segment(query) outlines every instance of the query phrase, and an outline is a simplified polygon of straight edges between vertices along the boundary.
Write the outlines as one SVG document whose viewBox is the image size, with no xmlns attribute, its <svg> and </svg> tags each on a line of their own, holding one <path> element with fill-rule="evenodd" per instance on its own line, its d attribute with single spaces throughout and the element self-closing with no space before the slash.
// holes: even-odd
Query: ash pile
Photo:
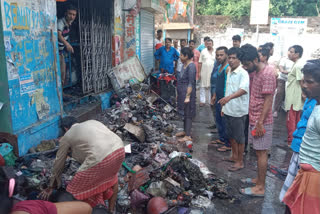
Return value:
<svg viewBox="0 0 320 214">
<path fill-rule="evenodd" d="M 215 198 L 230 200 L 231 204 L 235 198 L 228 193 L 229 187 L 225 180 L 219 178 L 215 175 L 200 161 L 192 158 L 192 148 L 188 147 L 185 143 L 179 143 L 174 135 L 177 131 L 177 126 L 171 121 L 180 120 L 175 110 L 174 103 L 168 103 L 160 97 L 145 84 L 141 84 L 135 87 L 128 87 L 123 94 L 113 96 L 111 100 L 112 108 L 107 110 L 95 118 L 107 126 L 111 130 L 121 137 L 125 145 L 126 157 L 122 167 L 119 173 L 119 190 L 117 204 L 117 213 L 216 213 L 214 202 Z"/>
</svg>

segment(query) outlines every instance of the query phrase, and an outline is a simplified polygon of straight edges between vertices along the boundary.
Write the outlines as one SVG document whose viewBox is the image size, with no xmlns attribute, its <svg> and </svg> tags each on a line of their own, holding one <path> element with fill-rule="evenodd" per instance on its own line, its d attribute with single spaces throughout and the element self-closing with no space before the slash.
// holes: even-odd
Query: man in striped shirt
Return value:
<svg viewBox="0 0 320 214">
<path fill-rule="evenodd" d="M 70 27 L 73 22 L 76 18 L 77 10 L 74 6 L 70 5 L 67 9 L 65 15 L 66 16 L 58 20 L 57 23 L 59 52 L 60 65 L 61 77 L 62 84 L 64 87 L 65 83 L 66 71 L 66 66 L 64 56 L 64 52 L 66 51 L 70 53 L 74 53 L 73 47 L 72 47 L 68 41 L 70 32 Z"/>
</svg>

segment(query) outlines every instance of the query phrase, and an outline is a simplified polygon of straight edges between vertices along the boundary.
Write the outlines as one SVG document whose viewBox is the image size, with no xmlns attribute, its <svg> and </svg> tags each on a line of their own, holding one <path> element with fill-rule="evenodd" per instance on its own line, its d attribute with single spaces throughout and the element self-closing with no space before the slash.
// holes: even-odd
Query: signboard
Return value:
<svg viewBox="0 0 320 214">
<path fill-rule="evenodd" d="M 305 33 L 307 29 L 307 19 L 301 18 L 272 18 L 271 20 L 270 29 L 270 33 L 272 37 L 272 41 L 274 41 L 276 47 L 280 47 L 275 49 L 276 55 L 282 56 L 286 54 L 289 47 L 296 44 L 301 44 L 302 38 L 302 37 Z"/>
<path fill-rule="evenodd" d="M 270 33 L 275 36 L 276 35 L 283 33 L 286 33 L 290 35 L 292 34 L 297 35 L 301 35 L 305 33 L 307 29 L 307 19 L 299 18 L 272 18 L 271 20 L 270 29 Z"/>
<path fill-rule="evenodd" d="M 250 20 L 250 24 L 253 25 L 264 25 L 268 24 L 269 5 L 269 0 L 251 0 L 251 5 Z"/>
<path fill-rule="evenodd" d="M 135 29 L 136 45 L 136 54 L 140 60 L 141 57 L 140 42 L 140 33 L 141 29 L 139 28 L 141 28 L 140 21 L 140 14 L 138 14 L 135 18 Z"/>
<path fill-rule="evenodd" d="M 126 85 L 131 79 L 135 79 L 141 82 L 146 78 L 146 75 L 142 66 L 137 56 L 132 58 L 113 68 L 109 74 L 108 75 L 110 79 L 114 89 L 116 91 L 126 86 Z"/>
<path fill-rule="evenodd" d="M 135 28 L 135 17 L 129 13 L 126 13 L 125 24 L 125 50 L 124 59 L 127 60 L 135 56 L 136 52 L 135 47 L 136 49 L 136 42 L 135 33 L 136 35 Z"/>
</svg>

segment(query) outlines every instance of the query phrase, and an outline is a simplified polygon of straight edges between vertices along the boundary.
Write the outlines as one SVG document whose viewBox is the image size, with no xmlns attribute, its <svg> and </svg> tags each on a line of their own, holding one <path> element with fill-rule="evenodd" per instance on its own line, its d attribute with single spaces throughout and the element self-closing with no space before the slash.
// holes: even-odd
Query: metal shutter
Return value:
<svg viewBox="0 0 320 214">
<path fill-rule="evenodd" d="M 141 23 L 141 62 L 147 75 L 150 73 L 152 68 L 154 68 L 154 37 L 155 39 L 154 30 L 154 14 L 145 10 L 141 9 L 140 17 Z"/>
</svg>

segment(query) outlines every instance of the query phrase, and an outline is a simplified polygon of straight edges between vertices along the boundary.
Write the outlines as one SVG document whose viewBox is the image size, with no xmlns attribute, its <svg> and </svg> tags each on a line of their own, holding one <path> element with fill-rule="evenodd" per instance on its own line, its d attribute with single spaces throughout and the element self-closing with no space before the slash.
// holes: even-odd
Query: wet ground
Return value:
<svg viewBox="0 0 320 214">
<path fill-rule="evenodd" d="M 250 177 L 255 178 L 257 173 L 256 158 L 253 148 L 249 150 L 245 157 L 245 168 L 236 172 L 230 172 L 226 169 L 232 164 L 221 160 L 224 157 L 228 157 L 231 152 L 218 152 L 214 146 L 208 146 L 208 143 L 212 140 L 218 138 L 217 134 L 210 134 L 211 130 L 207 127 L 213 124 L 213 116 L 210 106 L 201 107 L 197 106 L 197 115 L 193 123 L 193 129 L 192 133 L 194 140 L 194 147 L 193 158 L 199 159 L 207 165 L 210 170 L 220 177 L 225 178 L 231 187 L 229 191 L 236 196 L 237 200 L 233 203 L 227 200 L 214 199 L 214 200 L 218 214 L 224 213 L 222 214 L 248 213 L 253 214 L 257 213 L 268 214 L 280 214 L 284 213 L 284 205 L 280 203 L 278 198 L 283 182 L 283 181 L 268 170 L 266 181 L 266 192 L 264 198 L 256 198 L 240 195 L 239 189 L 246 186 L 242 185 L 240 179 Z M 287 169 L 292 152 L 288 147 L 286 141 L 285 143 L 286 137 L 285 113 L 283 111 L 274 122 L 273 142 L 268 163 L 281 169 Z"/>
</svg>

